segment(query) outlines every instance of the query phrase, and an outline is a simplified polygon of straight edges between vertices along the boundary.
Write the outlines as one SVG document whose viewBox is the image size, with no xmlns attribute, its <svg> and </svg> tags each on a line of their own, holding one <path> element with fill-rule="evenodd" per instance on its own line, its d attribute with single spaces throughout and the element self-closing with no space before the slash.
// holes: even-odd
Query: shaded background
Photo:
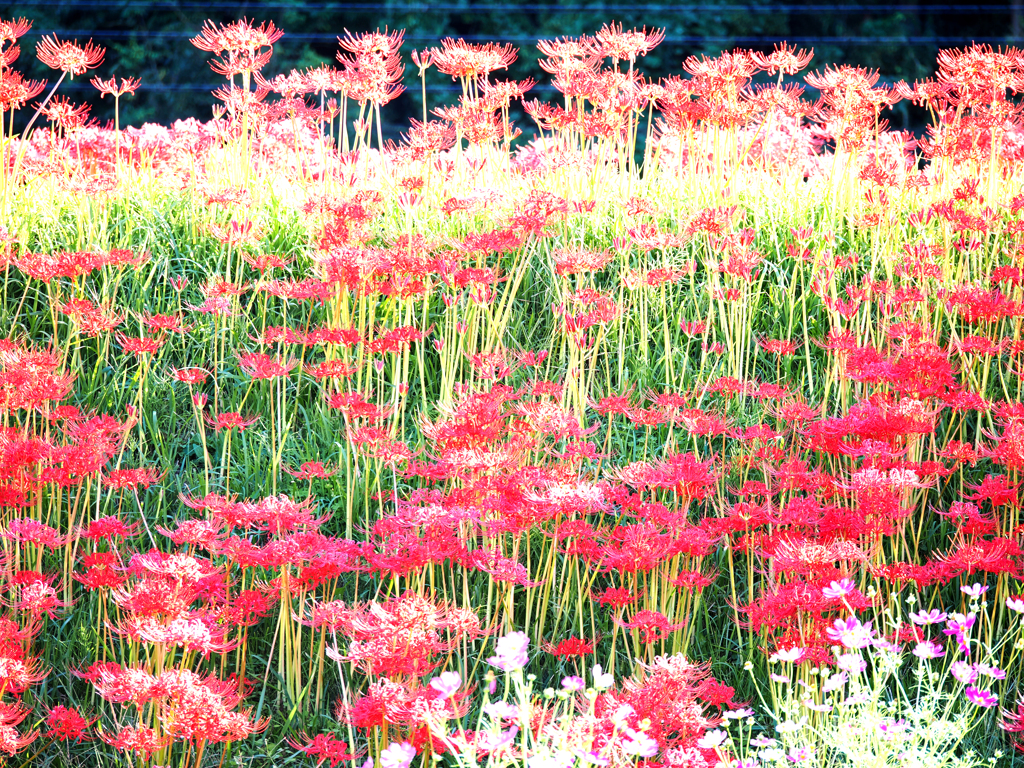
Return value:
<svg viewBox="0 0 1024 768">
<path fill-rule="evenodd" d="M 14 65 L 34 78 L 56 79 L 34 56 L 34 46 L 43 34 L 94 42 L 107 48 L 104 64 L 86 77 L 62 85 L 60 91 L 76 102 L 89 101 L 93 117 L 105 123 L 113 118 L 112 98 L 101 99 L 87 81 L 93 74 L 142 77 L 142 86 L 134 96 L 122 99 L 122 124 L 165 123 L 184 117 L 210 118 L 214 100 L 209 92 L 225 82 L 208 67 L 209 55 L 190 44 L 206 19 L 223 24 L 244 17 L 258 22 L 272 21 L 285 32 L 264 75 L 336 61 L 337 36 L 345 30 L 406 29 L 406 41 L 402 49 L 407 92 L 384 108 L 386 136 L 397 139 L 410 118 L 421 115 L 419 82 L 409 52 L 438 44 L 443 36 L 461 37 L 473 42 L 510 42 L 520 48 L 519 59 L 508 71 L 495 73 L 499 79 L 533 77 L 540 83 L 529 95 L 550 100 L 549 76 L 537 66 L 536 39 L 592 33 L 611 20 L 629 27 L 666 28 L 666 41 L 641 61 L 638 68 L 652 78 L 682 73 L 682 59 L 693 54 L 715 55 L 734 46 L 769 51 L 777 41 L 785 40 L 816 51 L 810 70 L 841 62 L 880 70 L 883 82 L 932 76 L 937 50 L 979 42 L 1001 47 L 1021 42 L 1024 0 L 982 4 L 947 2 L 760 2 L 756 0 L 703 0 L 684 4 L 593 2 L 585 0 L 530 0 L 526 2 L 450 0 L 435 4 L 396 0 L 374 3 L 303 2 L 299 0 L 259 3 L 93 0 L 61 2 L 51 1 L 18 3 L 0 11 L 1 17 L 24 16 L 34 21 L 33 30 L 22 41 L 22 58 Z M 431 108 L 454 101 L 459 93 L 451 79 L 432 70 L 428 74 L 428 103 Z M 926 114 L 908 104 L 899 104 L 889 118 L 893 128 L 921 131 Z M 528 132 L 533 124 L 519 115 L 519 127 Z"/>
</svg>

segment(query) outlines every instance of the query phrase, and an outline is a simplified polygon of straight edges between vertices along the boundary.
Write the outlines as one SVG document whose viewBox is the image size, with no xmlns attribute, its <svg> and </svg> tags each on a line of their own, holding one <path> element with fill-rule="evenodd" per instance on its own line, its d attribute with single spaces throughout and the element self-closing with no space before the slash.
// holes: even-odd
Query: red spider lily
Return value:
<svg viewBox="0 0 1024 768">
<path fill-rule="evenodd" d="M 683 627 L 684 623 L 671 623 L 667 617 L 655 611 L 642 610 L 637 612 L 630 621 L 617 621 L 617 625 L 631 629 L 636 629 L 640 631 L 641 642 L 648 644 L 665 639 L 671 633 Z"/>
<path fill-rule="evenodd" d="M 109 541 L 119 538 L 133 537 L 140 523 L 126 524 L 118 517 L 108 516 L 91 521 L 81 533 L 83 537 L 94 540 L 105 539 Z"/>
<path fill-rule="evenodd" d="M 9 20 L 0 20 L 0 44 L 10 42 L 12 44 L 29 32 L 32 26 L 32 22 L 23 18 L 18 18 Z"/>
<path fill-rule="evenodd" d="M 600 604 L 616 608 L 620 608 L 632 604 L 638 600 L 640 595 L 633 592 L 627 588 L 623 587 L 608 587 L 600 593 L 594 594 L 592 598 Z"/>
<path fill-rule="evenodd" d="M 273 254 L 255 254 L 257 255 L 244 254 L 243 259 L 249 264 L 261 272 L 274 268 L 282 268 L 291 263 L 293 259 L 279 255 Z"/>
<path fill-rule="evenodd" d="M 89 590 L 107 589 L 120 587 L 126 583 L 127 579 L 120 571 L 121 562 L 118 556 L 112 552 L 103 552 L 82 556 L 81 565 L 86 569 L 83 573 L 75 572 L 72 577 Z"/>
<path fill-rule="evenodd" d="M 599 45 L 598 49 L 601 56 L 608 57 L 616 61 L 625 60 L 633 64 L 639 55 L 646 55 L 664 40 L 665 34 L 665 29 L 647 31 L 646 28 L 639 30 L 624 31 L 621 24 L 617 25 L 613 23 L 604 25 L 595 35 L 595 39 Z"/>
<path fill-rule="evenodd" d="M 120 333 L 116 333 L 116 338 L 118 342 L 125 351 L 132 353 L 138 356 L 149 355 L 155 355 L 162 347 L 166 341 L 166 337 L 162 335 L 157 337 L 130 337 Z"/>
<path fill-rule="evenodd" d="M 766 353 L 775 355 L 780 358 L 794 354 L 798 347 L 798 343 L 790 340 L 766 339 L 761 339 L 757 342 Z"/>
<path fill-rule="evenodd" d="M 232 601 L 230 606 L 225 609 L 225 615 L 232 624 L 242 627 L 254 626 L 261 619 L 269 614 L 279 601 L 279 595 L 262 589 L 242 590 Z"/>
<path fill-rule="evenodd" d="M 117 98 L 125 94 L 133 94 L 138 88 L 141 82 L 138 78 L 123 78 L 118 86 L 116 77 L 112 77 L 109 81 L 105 81 L 98 77 L 94 77 L 90 82 L 100 93 L 101 98 L 106 95 L 110 95 Z"/>
<path fill-rule="evenodd" d="M 20 694 L 36 683 L 46 678 L 51 670 L 45 669 L 38 658 L 27 658 L 14 657 L 5 654 L 0 656 L 0 689 L 13 694 Z"/>
<path fill-rule="evenodd" d="M 39 731 L 32 731 L 23 735 L 19 733 L 15 727 L 11 725 L 0 724 L 0 754 L 4 754 L 10 756 L 17 754 L 20 750 L 32 743 L 39 735 Z"/>
<path fill-rule="evenodd" d="M 89 69 L 96 68 L 102 62 L 105 51 L 102 47 L 94 46 L 91 40 L 83 46 L 79 46 L 77 42 L 60 41 L 54 36 L 44 36 L 41 41 L 37 44 L 36 51 L 38 59 L 49 67 L 63 72 L 71 77 L 83 74 Z"/>
<path fill-rule="evenodd" d="M 1020 486 L 1010 483 L 1006 475 L 986 475 L 985 479 L 979 485 L 966 484 L 975 493 L 964 497 L 974 501 L 988 501 L 994 508 L 1006 505 L 1019 506 L 1018 490 Z"/>
<path fill-rule="evenodd" d="M 1009 733 L 1015 734 L 1024 733 L 1024 700 L 1019 700 L 1014 711 L 1006 710 L 1001 710 L 1000 728 Z M 1014 746 L 1019 751 L 1024 752 L 1024 744 L 1016 737 L 1014 737 Z"/>
<path fill-rule="evenodd" d="M 156 526 L 156 530 L 173 541 L 176 545 L 181 546 L 185 544 L 197 545 L 209 550 L 215 550 L 217 546 L 226 536 L 223 530 L 223 521 L 217 520 L 187 520 L 179 522 L 176 529 L 171 530 L 161 526 Z"/>
<path fill-rule="evenodd" d="M 45 82 L 39 81 L 26 80 L 21 73 L 14 71 L 7 71 L 0 86 L 0 105 L 6 111 L 20 109 L 30 100 L 41 94 L 45 88 Z M 18 46 L 14 46 L 11 50 L 16 50 Z M 2 53 L 0 58 L 6 58 Z"/>
<path fill-rule="evenodd" d="M 242 417 L 239 412 L 224 412 L 217 414 L 215 418 L 204 413 L 204 420 L 217 432 L 225 430 L 237 429 L 243 431 L 257 422 L 260 417 L 256 416 L 250 418 Z"/>
<path fill-rule="evenodd" d="M 297 471 L 286 466 L 282 468 L 285 472 L 300 480 L 312 480 L 313 478 L 326 479 L 336 474 L 338 470 L 329 468 L 321 462 L 312 461 L 302 463 Z"/>
<path fill-rule="evenodd" d="M 7 701 L 0 704 L 0 725 L 15 726 L 23 722 L 31 710 L 19 702 L 8 703 Z"/>
<path fill-rule="evenodd" d="M 158 731 L 146 726 L 122 726 L 116 732 L 111 734 L 100 730 L 100 738 L 109 745 L 122 752 L 133 752 L 146 761 L 155 753 L 163 749 L 171 743 L 171 739 L 166 736 L 161 736 Z"/>
<path fill-rule="evenodd" d="M 584 639 L 574 637 L 570 637 L 562 640 L 555 644 L 546 643 L 543 647 L 545 651 L 553 656 L 565 658 L 588 655 L 594 653 L 594 644 Z"/>
<path fill-rule="evenodd" d="M 206 228 L 210 235 L 219 242 L 234 248 L 242 246 L 257 247 L 263 238 L 263 231 L 258 225 L 251 221 L 240 222 L 232 219 L 229 226 L 225 227 L 212 223 L 207 223 Z"/>
<path fill-rule="evenodd" d="M 104 487 L 117 490 L 147 488 L 160 481 L 167 472 L 161 472 L 154 468 L 146 468 L 120 469 L 111 470 L 102 479 Z"/>
<path fill-rule="evenodd" d="M 90 727 L 95 724 L 97 719 L 88 720 L 76 709 L 57 704 L 49 711 L 44 721 L 47 728 L 45 732 L 45 737 L 61 741 L 89 741 L 92 737 L 88 732 Z"/>
<path fill-rule="evenodd" d="M 476 638 L 482 634 L 479 620 L 471 611 L 444 604 L 436 604 L 411 592 L 402 597 L 382 604 L 372 603 L 364 609 L 351 610 L 343 616 L 338 630 L 351 639 L 345 654 L 336 649 L 328 649 L 328 655 L 339 660 L 356 662 L 370 674 L 399 675 L 424 675 L 435 669 L 439 661 L 434 657 L 450 652 L 463 637 Z"/>
<path fill-rule="evenodd" d="M 444 38 L 441 42 L 442 47 L 431 49 L 433 63 L 438 70 L 455 78 L 472 79 L 481 79 L 497 69 L 505 69 L 517 59 L 517 49 L 509 45 L 501 45 L 490 43 L 479 45 L 470 44 L 461 39 Z"/>
<path fill-rule="evenodd" d="M 257 380 L 275 378 L 285 376 L 298 364 L 298 360 L 290 360 L 283 362 L 274 359 L 267 355 L 260 353 L 250 353 L 239 357 L 239 364 L 243 371 L 252 378 Z"/>
<path fill-rule="evenodd" d="M 778 73 L 783 74 L 794 75 L 808 65 L 813 57 L 813 51 L 809 52 L 802 49 L 797 50 L 795 46 L 789 47 L 786 43 L 776 44 L 771 54 L 766 54 L 759 52 L 751 52 L 752 62 L 772 75 Z M 810 233 L 801 235 L 798 239 L 806 239 L 810 237 Z"/>
<path fill-rule="evenodd" d="M 54 528 L 30 518 L 15 518 L 9 522 L 5 530 L 0 533 L 0 537 L 12 541 L 22 543 L 30 543 L 52 549 L 60 548 L 67 542 L 68 538 L 59 534 Z"/>
<path fill-rule="evenodd" d="M 68 607 L 74 603 L 61 601 L 57 596 L 57 591 L 49 581 L 35 581 L 35 582 L 22 585 L 18 593 L 20 598 L 10 604 L 16 610 L 25 612 L 35 620 L 45 615 L 52 619 L 56 611 Z"/>
<path fill-rule="evenodd" d="M 183 334 L 188 332 L 192 328 L 182 324 L 183 320 L 180 314 L 169 315 L 153 314 L 151 315 L 147 314 L 142 317 L 143 324 L 151 331 L 169 331 L 173 333 Z"/>
<path fill-rule="evenodd" d="M 60 252 L 53 254 L 31 253 L 25 253 L 14 260 L 15 267 L 31 277 L 48 283 L 60 276 L 73 278 L 88 274 L 99 268 L 100 264 L 96 253 L 86 252 Z"/>
<path fill-rule="evenodd" d="M 284 34 L 282 30 L 276 28 L 271 21 L 256 27 L 246 19 L 223 25 L 217 25 L 210 21 L 205 22 L 201 33 L 189 41 L 201 50 L 217 54 L 226 52 L 236 54 L 243 53 L 252 55 L 262 48 L 271 48 Z"/>
<path fill-rule="evenodd" d="M 206 382 L 210 374 L 206 370 L 198 368 L 189 368 L 185 369 L 172 369 L 172 377 L 177 381 L 191 385 L 200 385 Z"/>
<path fill-rule="evenodd" d="M 347 742 L 337 739 L 331 734 L 318 734 L 311 738 L 303 731 L 296 737 L 290 737 L 286 739 L 287 743 L 295 749 L 317 759 L 318 766 L 327 760 L 332 768 L 340 762 L 356 759 L 357 755 L 349 752 Z"/>
<path fill-rule="evenodd" d="M 329 515 L 318 518 L 313 516 L 314 504 L 311 499 L 297 502 L 284 495 L 266 497 L 253 506 L 249 514 L 249 521 L 258 527 L 276 536 L 301 528 L 308 529 L 315 529 L 328 519 Z"/>
<path fill-rule="evenodd" d="M 706 712 L 703 704 L 714 706 L 730 705 L 735 691 L 710 677 L 707 667 L 690 663 L 682 655 L 658 657 L 652 664 L 641 664 L 641 675 L 618 690 L 612 690 L 598 696 L 595 702 L 594 713 L 602 722 L 602 726 L 610 730 L 617 713 L 624 704 L 629 704 L 633 711 L 628 717 L 630 722 L 638 725 L 642 719 L 650 724 L 644 732 L 664 749 L 674 746 L 693 745 L 697 737 L 720 722 L 718 718 Z"/>
<path fill-rule="evenodd" d="M 356 36 L 346 31 L 346 38 L 338 38 L 339 46 L 353 55 L 338 54 L 337 59 L 343 64 L 345 89 L 356 102 L 368 102 L 380 106 L 392 100 L 405 90 L 400 83 L 404 67 L 400 62 L 398 50 L 401 46 L 404 32 L 383 33 L 379 31 Z"/>
</svg>

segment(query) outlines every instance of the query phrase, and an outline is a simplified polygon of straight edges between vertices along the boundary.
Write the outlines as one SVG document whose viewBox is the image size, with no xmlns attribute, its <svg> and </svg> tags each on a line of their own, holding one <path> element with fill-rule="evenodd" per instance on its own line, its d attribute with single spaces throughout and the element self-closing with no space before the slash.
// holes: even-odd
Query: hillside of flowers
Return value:
<svg viewBox="0 0 1024 768">
<path fill-rule="evenodd" d="M 0 758 L 12 766 L 286 766 L 556 768 L 956 767 L 1024 764 L 1024 522 L 1021 517 L 1024 458 L 1024 106 L 1024 53 L 981 46 L 940 52 L 933 80 L 880 85 L 878 72 L 819 63 L 793 46 L 685 59 L 677 76 L 652 83 L 641 70 L 663 33 L 608 24 L 591 37 L 537 43 L 552 89 L 515 79 L 516 48 L 446 39 L 423 51 L 404 49 L 402 32 L 342 33 L 337 60 L 305 71 L 273 72 L 282 31 L 269 23 L 206 24 L 193 40 L 225 82 L 213 95 L 213 119 L 133 127 L 122 121 L 139 80 L 105 76 L 103 46 L 43 36 L 34 54 L 54 72 L 48 83 L 27 80 L 17 67 L 29 20 L 0 21 Z M 384 140 L 382 114 L 405 87 L 423 90 L 424 110 L 397 142 Z M 60 92 L 66 81 L 87 79 L 115 104 L 115 122 L 103 127 Z M 901 99 L 927 110 L 931 123 L 923 137 L 888 129 L 884 116 Z M 423 74 L 433 67 L 462 90 L 456 104 L 429 108 Z"/>
</svg>

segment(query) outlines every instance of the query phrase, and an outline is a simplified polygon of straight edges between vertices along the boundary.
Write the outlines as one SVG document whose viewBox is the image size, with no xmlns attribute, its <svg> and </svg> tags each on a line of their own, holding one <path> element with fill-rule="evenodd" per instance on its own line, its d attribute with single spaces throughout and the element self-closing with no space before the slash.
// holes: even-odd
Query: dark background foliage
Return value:
<svg viewBox="0 0 1024 768">
<path fill-rule="evenodd" d="M 681 73 L 681 61 L 690 54 L 714 54 L 735 47 L 769 50 L 782 39 L 816 51 L 812 68 L 842 62 L 879 70 L 884 80 L 925 78 L 933 74 L 936 51 L 977 42 L 998 46 L 1020 42 L 1024 1 L 977 3 L 860 0 L 767 2 L 763 0 L 698 0 L 682 3 L 628 3 L 585 0 L 446 0 L 437 4 L 404 0 L 340 3 L 297 0 L 257 3 L 175 1 L 85 0 L 78 2 L 29 2 L 8 6 L 2 16 L 26 16 L 35 22 L 31 33 L 22 43 L 21 68 L 37 78 L 54 75 L 34 59 L 34 46 L 41 35 L 55 33 L 61 38 L 91 39 L 107 48 L 106 60 L 94 74 L 142 77 L 139 93 L 122 101 L 123 124 L 166 123 L 181 117 L 209 118 L 214 101 L 209 92 L 223 82 L 207 66 L 208 55 L 189 44 L 207 18 L 220 24 L 244 17 L 258 22 L 271 21 L 286 31 L 265 74 L 271 75 L 335 60 L 338 34 L 388 28 L 407 30 L 403 53 L 408 91 L 386 107 L 384 117 L 392 139 L 421 110 L 420 91 L 408 54 L 436 44 L 447 35 L 475 42 L 510 42 L 520 48 L 520 56 L 507 75 L 518 80 L 532 75 L 540 84 L 532 95 L 551 98 L 547 75 L 537 66 L 536 39 L 591 33 L 612 20 L 628 28 L 646 26 L 666 29 L 666 41 L 642 61 L 641 70 L 652 78 Z M 89 101 L 95 118 L 105 122 L 113 117 L 112 99 L 100 99 L 85 77 L 60 87 L 74 102 Z M 432 108 L 458 97 L 451 79 L 432 71 L 428 76 L 428 100 Z M 894 128 L 920 130 L 924 116 L 902 103 L 889 118 Z"/>
</svg>

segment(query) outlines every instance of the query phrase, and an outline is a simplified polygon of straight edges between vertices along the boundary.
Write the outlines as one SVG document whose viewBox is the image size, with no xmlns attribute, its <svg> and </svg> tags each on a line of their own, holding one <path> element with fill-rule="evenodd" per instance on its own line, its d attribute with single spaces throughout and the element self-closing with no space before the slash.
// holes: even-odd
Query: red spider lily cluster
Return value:
<svg viewBox="0 0 1024 768">
<path fill-rule="evenodd" d="M 1019 635 L 1024 575 L 1021 484 L 1024 467 L 1024 199 L 1022 183 L 1024 54 L 979 46 L 942 52 L 934 80 L 881 86 L 877 71 L 831 66 L 805 76 L 816 102 L 793 79 L 812 55 L 788 46 L 685 60 L 683 75 L 652 83 L 637 68 L 664 32 L 608 24 L 593 36 L 538 44 L 559 103 L 525 99 L 534 82 L 493 79 L 517 61 L 513 46 L 448 39 L 411 57 L 421 76 L 431 67 L 461 83 L 459 103 L 424 113 L 398 144 L 383 141 L 381 110 L 403 90 L 402 32 L 341 36 L 340 65 L 267 75 L 282 30 L 245 21 L 205 27 L 193 41 L 226 80 L 212 121 L 108 128 L 50 91 L 21 135 L 1 135 L 0 313 L 8 330 L 0 351 L 0 754 L 72 748 L 83 741 L 141 763 L 203 765 L 268 734 L 317 764 L 370 759 L 385 768 L 407 768 L 414 756 L 471 754 L 516 762 L 554 733 L 585 763 L 713 767 L 721 756 L 704 734 L 747 698 L 727 669 L 784 657 L 810 670 L 836 667 L 838 647 L 915 645 L 921 658 L 946 654 L 911 622 L 887 636 L 871 630 L 871 617 L 899 611 L 909 594 L 932 605 L 963 602 L 944 634 L 962 655 Z M 562 684 L 561 693 L 513 705 L 476 666 L 500 634 L 491 665 L 516 672 L 530 643 L 543 650 L 535 672 Z M 44 89 L 14 69 L 27 20 L 0 22 L 0 115 L 30 107 Z M 1002 729 L 1021 733 L 1018 647 L 997 687 L 967 687 L 964 706 L 1003 706 Z M 36 54 L 64 79 L 101 66 L 104 49 L 45 37 Z M 928 107 L 934 121 L 923 138 L 888 130 L 883 113 L 903 98 Z M 74 654 L 73 696 L 59 702 L 41 694 L 55 643 Z M 966 600 L 984 587 L 997 612 L 977 625 Z M 95 78 L 94 87 L 118 100 L 141 84 Z M 157 239 L 134 231 L 146 215 L 168 230 Z M 523 141 L 516 113 L 535 121 L 535 138 Z"/>
</svg>

